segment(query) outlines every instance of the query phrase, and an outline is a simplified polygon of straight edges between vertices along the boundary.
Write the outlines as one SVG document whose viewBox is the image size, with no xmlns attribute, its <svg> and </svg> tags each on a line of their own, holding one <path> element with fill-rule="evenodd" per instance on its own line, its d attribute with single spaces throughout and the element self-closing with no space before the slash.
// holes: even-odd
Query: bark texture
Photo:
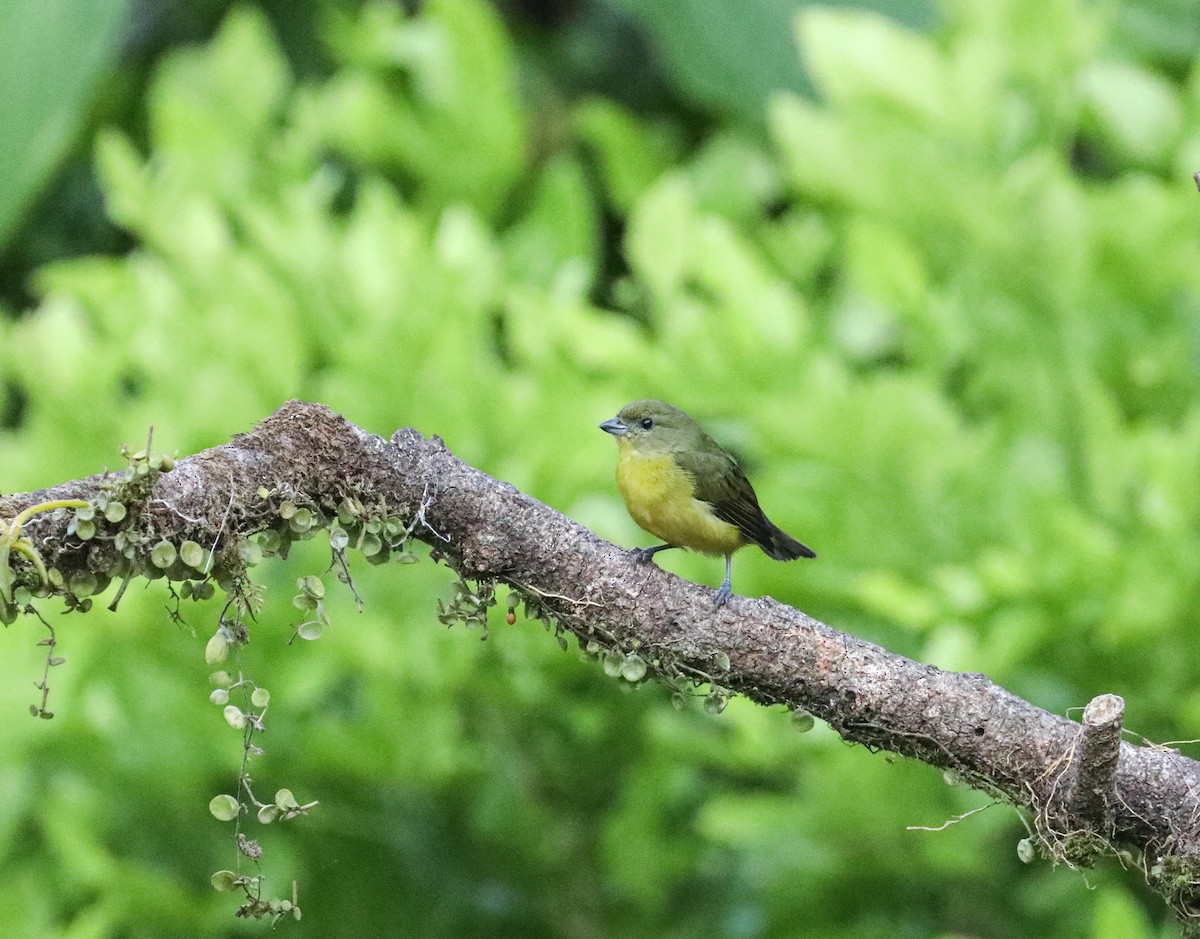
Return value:
<svg viewBox="0 0 1200 939">
<path fill-rule="evenodd" d="M 1119 848 L 1133 852 L 1138 866 L 1184 919 L 1200 914 L 1200 764 L 1169 749 L 1121 742 L 1121 699 L 1099 701 L 1083 725 L 1039 709 L 978 674 L 951 673 L 916 662 L 836 630 L 774 600 L 733 597 L 726 607 L 714 607 L 712 591 L 633 560 L 632 553 L 603 540 L 545 505 L 459 460 L 439 441 L 404 428 L 386 442 L 319 405 L 292 402 L 231 443 L 188 457 L 156 479 L 149 496 L 133 513 L 141 526 L 178 544 L 185 538 L 217 547 L 218 566 L 235 567 L 239 539 L 276 522 L 280 496 L 330 512 L 347 494 L 413 521 L 413 536 L 430 543 L 466 578 L 508 583 L 535 599 L 562 627 L 584 639 L 639 653 L 675 675 L 705 676 L 758 702 L 804 709 L 830 723 L 845 739 L 954 771 L 970 784 L 1030 808 L 1041 848 L 1055 860 L 1086 864 Z M 69 578 L 72 571 L 111 572 L 115 557 L 111 533 L 83 543 L 68 534 L 68 517 L 47 513 L 34 516 L 23 530 L 45 561 Z M 0 497 L 0 520 L 45 500 L 95 498 L 105 478 L 95 476 L 39 491 Z M 13 562 L 27 582 L 31 571 L 16 553 Z"/>
</svg>

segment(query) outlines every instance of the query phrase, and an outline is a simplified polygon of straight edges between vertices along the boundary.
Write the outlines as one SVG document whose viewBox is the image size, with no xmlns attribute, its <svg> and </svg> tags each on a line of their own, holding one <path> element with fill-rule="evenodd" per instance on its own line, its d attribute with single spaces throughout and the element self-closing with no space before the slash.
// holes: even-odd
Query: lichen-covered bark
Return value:
<svg viewBox="0 0 1200 939">
<path fill-rule="evenodd" d="M 896 655 L 772 600 L 735 597 L 724 608 L 713 605 L 713 592 L 650 566 L 519 491 L 461 462 L 439 441 L 405 428 L 385 442 L 318 405 L 293 402 L 229 444 L 189 457 L 158 479 L 144 509 L 157 535 L 225 546 L 271 523 L 280 493 L 329 510 L 347 493 L 416 522 L 413 535 L 433 545 L 464 577 L 506 582 L 536 599 L 566 630 L 640 653 L 676 675 L 704 675 L 759 702 L 805 709 L 826 721 L 847 739 L 959 772 L 966 781 L 1031 808 L 1045 847 L 1058 859 L 1088 862 L 1087 853 L 1069 849 L 1073 830 L 1088 835 L 1095 850 L 1095 819 L 1073 817 L 1081 726 L 1012 695 L 982 675 L 949 673 Z M 1140 849 L 1163 894 L 1186 917 L 1194 908 L 1200 808 L 1200 764 L 1173 751 L 1113 741 L 1120 750 L 1110 794 L 1092 793 L 1109 808 L 1100 845 Z M 102 537 L 85 544 L 66 536 L 66 518 L 35 517 L 24 529 L 49 564 L 65 572 L 82 567 L 107 571 L 112 548 Z M 42 500 L 94 497 L 102 477 L 94 477 L 0 499 L 0 520 Z"/>
</svg>

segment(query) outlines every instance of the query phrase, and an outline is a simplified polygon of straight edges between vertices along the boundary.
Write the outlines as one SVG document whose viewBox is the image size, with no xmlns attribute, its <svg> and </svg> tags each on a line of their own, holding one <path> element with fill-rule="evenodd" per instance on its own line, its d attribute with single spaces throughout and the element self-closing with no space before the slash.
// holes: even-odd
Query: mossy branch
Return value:
<svg viewBox="0 0 1200 939">
<path fill-rule="evenodd" d="M 952 770 L 969 784 L 1031 810 L 1042 850 L 1055 860 L 1083 864 L 1104 853 L 1136 854 L 1146 876 L 1186 922 L 1200 915 L 1200 763 L 1165 748 L 1119 742 L 1119 720 L 1098 723 L 1117 732 L 1103 734 L 1025 702 L 979 674 L 952 673 L 921 664 L 836 630 L 772 599 L 734 598 L 726 607 L 714 608 L 711 592 L 647 564 L 523 493 L 461 462 L 439 441 L 405 428 L 385 442 L 319 405 L 291 402 L 232 443 L 188 457 L 155 477 L 142 503 L 129 509 L 139 531 L 178 546 L 189 540 L 208 549 L 218 581 L 237 582 L 246 536 L 279 525 L 280 505 L 307 506 L 313 519 L 333 518 L 348 500 L 406 522 L 406 533 L 430 544 L 462 577 L 488 586 L 502 581 L 520 592 L 535 611 L 591 647 L 633 656 L 662 674 L 709 680 L 763 704 L 780 704 L 821 717 L 846 739 Z M 71 535 L 63 513 L 39 513 L 25 521 L 22 534 L 45 563 L 63 575 L 44 591 L 65 593 L 82 573 L 103 581 L 121 566 L 121 556 L 102 524 L 87 542 Z M 0 498 L 0 519 L 16 519 L 36 506 L 60 500 L 93 501 L 107 478 L 96 476 L 39 491 Z M 36 585 L 39 576 L 14 555 L 17 580 Z"/>
</svg>

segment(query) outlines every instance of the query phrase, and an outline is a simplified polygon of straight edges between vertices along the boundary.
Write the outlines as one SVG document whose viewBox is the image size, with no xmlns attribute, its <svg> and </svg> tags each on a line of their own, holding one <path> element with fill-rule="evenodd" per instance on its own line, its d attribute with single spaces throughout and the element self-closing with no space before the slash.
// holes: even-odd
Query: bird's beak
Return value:
<svg viewBox="0 0 1200 939">
<path fill-rule="evenodd" d="M 606 432 L 619 437 L 624 436 L 628 433 L 628 429 L 625 424 L 620 421 L 619 418 L 614 417 L 600 424 L 599 427 Z"/>
</svg>

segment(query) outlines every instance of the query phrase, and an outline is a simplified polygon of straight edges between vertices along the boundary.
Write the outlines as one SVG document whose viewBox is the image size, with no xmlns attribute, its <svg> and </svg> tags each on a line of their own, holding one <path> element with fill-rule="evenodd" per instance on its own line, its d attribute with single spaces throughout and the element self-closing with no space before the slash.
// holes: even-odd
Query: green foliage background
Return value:
<svg viewBox="0 0 1200 939">
<path fill-rule="evenodd" d="M 456 453 L 624 545 L 646 544 L 614 495 L 612 445 L 594 426 L 631 398 L 658 395 L 686 408 L 741 454 L 773 519 L 821 552 L 805 567 L 739 556 L 734 588 L 790 602 L 838 627 L 942 667 L 979 671 L 1060 714 L 1105 691 L 1126 696 L 1130 727 L 1155 740 L 1195 738 L 1200 722 L 1195 613 L 1200 592 L 1200 246 L 1192 172 L 1200 168 L 1200 81 L 1192 4 L 1014 0 L 903 7 L 903 24 L 863 9 L 806 7 L 793 22 L 804 72 L 777 50 L 794 13 L 786 2 L 744 3 L 744 44 L 722 42 L 739 23 L 712 22 L 706 3 L 587 4 L 593 18 L 552 32 L 477 0 L 428 0 L 418 12 L 329 1 L 301 4 L 309 28 L 282 25 L 275 3 L 222 10 L 214 37 L 152 58 L 146 82 L 127 79 L 50 108 L 33 94 L 18 127 L 59 128 L 0 182 L 6 305 L 0 320 L 0 489 L 19 492 L 119 465 L 119 442 L 190 452 L 223 442 L 292 396 L 322 401 L 380 434 L 408 424 L 443 436 Z M 305 936 L 1138 937 L 1176 934 L 1163 909 L 1115 862 L 1084 875 L 1017 862 L 1018 813 L 999 806 L 939 833 L 911 832 L 987 802 L 929 769 L 847 747 L 825 728 L 798 735 L 785 714 L 735 701 L 721 717 L 674 708 L 659 686 L 624 687 L 529 623 L 494 621 L 489 639 L 435 622 L 452 577 L 436 564 L 354 568 L 365 611 L 331 583 L 333 626 L 318 642 L 292 644 L 294 578 L 324 569 L 328 555 L 316 544 L 256 571 L 268 598 L 243 665 L 273 696 L 255 781 L 323 803 L 312 817 L 261 831 L 272 889 L 299 881 L 304 922 L 281 927 Z M 40 625 L 23 619 L 3 636 L 0 755 L 0 932 L 11 937 L 258 935 L 266 925 L 233 921 L 230 897 L 207 889 L 208 874 L 233 862 L 232 834 L 205 806 L 235 782 L 240 741 L 211 704 L 202 650 L 220 607 L 193 603 L 173 625 L 161 583 L 129 590 L 118 612 L 54 618 L 68 664 L 53 671 L 52 722 L 26 719 L 41 672 Z M 661 57 L 648 99 L 604 92 L 602 57 L 579 39 L 619 7 Z M 118 232 L 72 242 L 62 191 L 38 194 L 74 125 Z M 666 555 L 663 566 L 704 584 L 719 581 L 719 561 Z M 76 45 L 73 60 L 97 75 L 116 49 Z M 296 64 L 305 42 L 321 50 L 318 66 Z M 13 14 L 0 28 L 43 34 Z M 70 51 L 71 29 L 46 34 Z M 29 258 L 75 255 L 31 269 Z"/>
</svg>

